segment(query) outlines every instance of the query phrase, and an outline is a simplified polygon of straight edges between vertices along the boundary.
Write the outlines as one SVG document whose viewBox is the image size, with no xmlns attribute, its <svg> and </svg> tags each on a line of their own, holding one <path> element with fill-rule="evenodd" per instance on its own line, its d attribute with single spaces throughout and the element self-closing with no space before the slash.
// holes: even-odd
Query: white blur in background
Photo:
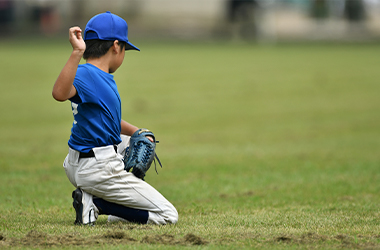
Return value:
<svg viewBox="0 0 380 250">
<path fill-rule="evenodd" d="M 265 42 L 288 41 L 338 41 L 342 40 L 357 41 L 372 41 L 380 40 L 380 0 L 109 0 L 105 1 L 101 0 L 0 0 L 0 38 L 23 36 L 45 36 L 50 37 L 66 35 L 68 28 L 75 25 L 83 27 L 92 16 L 101 12 L 110 11 L 124 18 L 130 26 L 130 33 L 136 38 L 153 38 L 191 40 L 225 39 L 236 41 L 254 41 Z"/>
</svg>

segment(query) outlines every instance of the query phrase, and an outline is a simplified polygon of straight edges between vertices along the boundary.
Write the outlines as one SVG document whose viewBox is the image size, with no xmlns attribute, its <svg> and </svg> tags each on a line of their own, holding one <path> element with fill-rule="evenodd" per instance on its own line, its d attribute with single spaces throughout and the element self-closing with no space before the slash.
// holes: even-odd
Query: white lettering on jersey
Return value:
<svg viewBox="0 0 380 250">
<path fill-rule="evenodd" d="M 72 102 L 71 105 L 72 103 L 72 110 L 74 117 L 74 124 L 77 124 L 77 121 L 75 119 L 75 115 L 78 114 L 78 109 L 77 111 L 78 104 Z"/>
</svg>

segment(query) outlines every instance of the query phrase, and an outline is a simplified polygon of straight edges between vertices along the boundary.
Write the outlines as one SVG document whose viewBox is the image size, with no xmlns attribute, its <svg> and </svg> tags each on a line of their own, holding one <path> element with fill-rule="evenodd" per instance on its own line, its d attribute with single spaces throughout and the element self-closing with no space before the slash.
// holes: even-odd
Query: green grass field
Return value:
<svg viewBox="0 0 380 250">
<path fill-rule="evenodd" d="M 159 141 L 157 152 L 163 164 L 158 176 L 152 168 L 146 179 L 177 207 L 180 217 L 179 224 L 163 226 L 124 224 L 108 224 L 105 216 L 100 216 L 95 227 L 74 226 L 75 213 L 72 207 L 71 193 L 73 189 L 64 172 L 62 163 L 66 155 L 72 120 L 70 103 L 57 103 L 51 96 L 52 85 L 72 50 L 69 42 L 8 42 L 0 42 L 0 67 L 2 71 L 0 109 L 0 248 L 40 248 L 175 249 L 184 247 L 202 249 L 232 249 L 255 248 L 262 249 L 349 248 L 380 249 L 380 69 L 380 46 L 376 44 L 284 45 L 271 46 L 224 43 L 152 43 L 133 41 L 142 52 L 127 52 L 124 64 L 115 74 L 123 104 L 123 118 L 139 127 L 146 127 L 154 131 Z"/>
</svg>

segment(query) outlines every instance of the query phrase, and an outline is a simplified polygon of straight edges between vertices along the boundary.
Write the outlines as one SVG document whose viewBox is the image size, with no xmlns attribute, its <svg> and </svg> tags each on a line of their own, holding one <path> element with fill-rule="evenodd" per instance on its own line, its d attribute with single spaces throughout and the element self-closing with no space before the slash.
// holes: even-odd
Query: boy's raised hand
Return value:
<svg viewBox="0 0 380 250">
<path fill-rule="evenodd" d="M 52 94 L 54 98 L 58 101 L 65 101 L 69 99 L 74 96 L 77 92 L 73 84 L 78 66 L 86 48 L 86 45 L 83 39 L 81 34 L 82 30 L 77 26 L 69 29 L 69 40 L 73 48 L 73 50 L 67 62 L 63 68 L 56 81 L 53 88 Z"/>
<path fill-rule="evenodd" d="M 86 48 L 86 45 L 82 37 L 81 31 L 82 32 L 81 28 L 77 26 L 76 26 L 69 29 L 69 40 L 73 48 L 73 50 L 75 50 L 82 53 L 83 54 Z"/>
</svg>

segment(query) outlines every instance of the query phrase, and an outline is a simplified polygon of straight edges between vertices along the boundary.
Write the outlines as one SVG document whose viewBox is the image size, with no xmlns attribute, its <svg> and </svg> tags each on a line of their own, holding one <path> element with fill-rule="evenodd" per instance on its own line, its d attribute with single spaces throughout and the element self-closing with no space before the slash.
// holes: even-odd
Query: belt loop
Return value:
<svg viewBox="0 0 380 250">
<path fill-rule="evenodd" d="M 90 158 L 95 157 L 95 154 L 93 149 L 91 149 L 88 153 L 80 152 L 79 151 L 78 162 L 80 158 Z M 113 145 L 113 147 L 116 153 L 118 153 L 118 149 L 117 145 Z"/>
<path fill-rule="evenodd" d="M 68 153 L 69 160 L 68 158 L 69 162 L 70 162 L 74 163 L 78 161 L 79 161 L 79 152 L 73 149 L 72 150 L 69 146 L 69 155 Z"/>
</svg>

